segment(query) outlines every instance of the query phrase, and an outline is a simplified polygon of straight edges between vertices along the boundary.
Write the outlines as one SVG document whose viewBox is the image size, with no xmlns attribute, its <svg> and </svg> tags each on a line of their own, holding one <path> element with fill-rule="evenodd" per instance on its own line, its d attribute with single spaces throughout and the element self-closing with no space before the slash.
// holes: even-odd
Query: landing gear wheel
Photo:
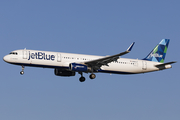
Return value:
<svg viewBox="0 0 180 120">
<path fill-rule="evenodd" d="M 80 82 L 84 82 L 85 81 L 85 77 L 80 77 L 79 80 Z"/>
<path fill-rule="evenodd" d="M 96 75 L 92 73 L 89 77 L 91 78 L 89 79 L 93 79 L 96 78 Z"/>
<path fill-rule="evenodd" d="M 85 77 L 83 77 L 83 73 L 81 72 L 78 73 L 82 76 L 79 78 L 80 83 L 81 82 L 84 82 L 85 81 Z"/>
<path fill-rule="evenodd" d="M 21 71 L 20 74 L 23 75 L 24 73 L 24 71 Z"/>
</svg>

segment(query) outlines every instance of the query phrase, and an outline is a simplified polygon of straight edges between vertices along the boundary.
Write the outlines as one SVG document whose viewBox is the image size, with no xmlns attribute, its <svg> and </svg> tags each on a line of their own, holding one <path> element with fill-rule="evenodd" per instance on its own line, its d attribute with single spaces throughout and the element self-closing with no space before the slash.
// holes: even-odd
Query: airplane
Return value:
<svg viewBox="0 0 180 120">
<path fill-rule="evenodd" d="M 133 59 L 121 58 L 120 56 L 124 55 L 130 52 L 134 46 L 135 42 L 132 43 L 126 51 L 110 56 L 97 56 L 93 55 L 77 54 L 59 52 L 55 52 L 45 51 L 24 49 L 16 50 L 11 52 L 7 55 L 3 57 L 3 60 L 8 63 L 22 66 L 22 71 L 19 73 L 22 75 L 24 74 L 24 70 L 25 66 L 39 67 L 48 68 L 53 68 L 54 70 L 54 74 L 58 76 L 75 76 L 76 73 L 78 73 L 82 76 L 79 79 L 80 83 L 85 81 L 85 76 L 84 78 L 83 73 L 90 73 L 90 79 L 94 79 L 97 76 L 93 73 L 98 73 L 98 72 L 102 73 L 123 74 L 135 74 L 144 73 L 162 70 L 172 68 L 171 64 L 176 63 L 176 61 L 164 63 L 165 58 L 170 39 L 162 39 L 160 43 L 143 59 Z"/>
</svg>

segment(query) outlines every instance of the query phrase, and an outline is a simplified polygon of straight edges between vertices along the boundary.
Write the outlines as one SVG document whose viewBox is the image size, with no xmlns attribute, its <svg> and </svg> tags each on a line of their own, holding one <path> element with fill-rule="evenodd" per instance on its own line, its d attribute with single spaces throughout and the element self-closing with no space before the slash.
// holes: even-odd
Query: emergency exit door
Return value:
<svg viewBox="0 0 180 120">
<path fill-rule="evenodd" d="M 61 54 L 59 52 L 57 55 L 57 62 L 61 62 Z"/>
</svg>

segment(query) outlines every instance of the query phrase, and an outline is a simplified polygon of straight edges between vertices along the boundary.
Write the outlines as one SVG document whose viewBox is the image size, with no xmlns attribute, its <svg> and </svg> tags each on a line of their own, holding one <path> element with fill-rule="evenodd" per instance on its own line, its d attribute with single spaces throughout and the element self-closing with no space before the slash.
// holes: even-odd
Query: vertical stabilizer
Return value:
<svg viewBox="0 0 180 120">
<path fill-rule="evenodd" d="M 165 58 L 166 54 L 170 39 L 162 39 L 162 41 L 149 53 L 147 57 L 142 60 L 145 60 L 157 62 L 164 63 Z"/>
</svg>

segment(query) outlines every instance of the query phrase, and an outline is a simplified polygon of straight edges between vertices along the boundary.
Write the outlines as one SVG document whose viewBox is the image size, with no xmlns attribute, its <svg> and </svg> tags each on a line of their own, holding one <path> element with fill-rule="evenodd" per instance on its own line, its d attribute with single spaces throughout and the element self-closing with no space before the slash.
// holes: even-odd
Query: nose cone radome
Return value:
<svg viewBox="0 0 180 120">
<path fill-rule="evenodd" d="M 9 58 L 7 55 L 3 57 L 3 60 L 6 62 L 8 62 L 8 58 Z"/>
</svg>

